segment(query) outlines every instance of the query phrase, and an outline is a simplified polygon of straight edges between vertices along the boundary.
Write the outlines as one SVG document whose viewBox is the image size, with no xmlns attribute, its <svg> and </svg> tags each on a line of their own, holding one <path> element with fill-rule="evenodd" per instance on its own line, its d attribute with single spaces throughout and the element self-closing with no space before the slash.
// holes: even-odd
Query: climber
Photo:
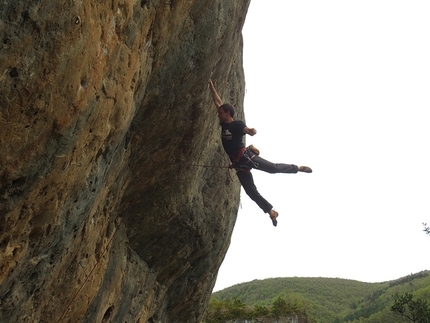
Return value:
<svg viewBox="0 0 430 323">
<path fill-rule="evenodd" d="M 252 168 L 270 173 L 294 173 L 301 172 L 312 173 L 312 168 L 305 166 L 298 166 L 290 164 L 282 164 L 269 162 L 259 156 L 259 151 L 253 146 L 245 147 L 242 137 L 246 134 L 253 136 L 257 133 L 256 129 L 247 127 L 243 121 L 233 119 L 235 111 L 232 105 L 223 103 L 218 94 L 211 79 L 209 81 L 209 86 L 212 96 L 214 102 L 218 112 L 218 117 L 222 128 L 221 137 L 223 148 L 228 155 L 232 163 L 232 168 L 235 168 L 237 176 L 246 193 L 265 213 L 269 213 L 270 218 L 274 226 L 277 227 L 277 222 L 278 212 L 274 210 L 272 205 L 260 195 L 254 183 L 251 171 Z"/>
</svg>

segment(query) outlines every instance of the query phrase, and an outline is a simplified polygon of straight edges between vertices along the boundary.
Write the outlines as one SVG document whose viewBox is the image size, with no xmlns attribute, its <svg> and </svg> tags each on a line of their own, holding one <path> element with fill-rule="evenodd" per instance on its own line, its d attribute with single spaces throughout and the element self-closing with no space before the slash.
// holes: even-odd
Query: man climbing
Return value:
<svg viewBox="0 0 430 323">
<path fill-rule="evenodd" d="M 253 136 L 257 133 L 256 129 L 247 127 L 243 121 L 233 119 L 235 111 L 232 105 L 223 103 L 218 94 L 211 79 L 209 82 L 209 86 L 212 96 L 214 102 L 218 112 L 218 116 L 222 129 L 221 136 L 223 148 L 228 155 L 232 163 L 232 167 L 236 168 L 236 174 L 242 186 L 247 194 L 265 213 L 269 213 L 270 218 L 274 226 L 277 226 L 277 222 L 278 212 L 274 210 L 272 205 L 260 195 L 255 186 L 251 170 L 253 168 L 270 173 L 294 173 L 301 172 L 312 173 L 311 167 L 303 166 L 298 166 L 290 164 L 285 164 L 273 163 L 259 157 L 259 151 L 252 146 L 246 147 L 243 142 L 243 136 L 246 134 Z"/>
</svg>

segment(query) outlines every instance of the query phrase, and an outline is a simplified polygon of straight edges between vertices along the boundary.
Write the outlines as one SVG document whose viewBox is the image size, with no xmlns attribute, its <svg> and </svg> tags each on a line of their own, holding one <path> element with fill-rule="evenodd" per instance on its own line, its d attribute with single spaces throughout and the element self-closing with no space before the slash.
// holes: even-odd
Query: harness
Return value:
<svg viewBox="0 0 430 323">
<path fill-rule="evenodd" d="M 231 167 L 229 168 L 233 168 L 237 171 L 245 171 L 250 172 L 252 168 L 252 167 L 247 166 L 248 163 L 252 163 L 254 167 L 254 168 L 258 168 L 259 164 L 258 163 L 253 161 L 252 159 L 257 155 L 259 155 L 259 151 L 252 145 L 249 145 L 251 146 L 241 148 L 237 156 L 232 163 Z M 244 156 L 247 160 L 244 164 L 240 163 L 240 161 Z M 255 154 L 250 154 L 250 152 L 252 152 Z"/>
<path fill-rule="evenodd" d="M 239 153 L 235 159 L 235 162 L 238 163 L 243 156 L 245 152 L 247 149 L 247 147 L 243 147 L 239 152 Z"/>
</svg>

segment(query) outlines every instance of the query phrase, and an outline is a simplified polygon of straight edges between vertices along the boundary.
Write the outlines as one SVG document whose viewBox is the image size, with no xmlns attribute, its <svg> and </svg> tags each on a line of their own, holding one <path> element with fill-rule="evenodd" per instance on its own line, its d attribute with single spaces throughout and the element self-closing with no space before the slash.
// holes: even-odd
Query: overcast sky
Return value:
<svg viewBox="0 0 430 323">
<path fill-rule="evenodd" d="M 247 144 L 253 144 L 260 149 L 262 157 L 271 161 L 311 166 L 313 174 L 269 174 L 253 170 L 255 182 L 260 192 L 279 211 L 278 226 L 274 228 L 270 220 L 244 192 L 230 247 L 220 270 L 214 292 L 242 282 L 274 277 L 337 277 L 369 282 L 380 282 L 395 279 L 430 268 L 430 237 L 423 232 L 423 222 L 430 222 L 430 116 L 430 1 L 333 0 L 252 0 L 244 28 L 244 63 L 246 83 L 245 110 L 247 126 L 257 128 L 257 135 L 247 138 Z"/>
</svg>

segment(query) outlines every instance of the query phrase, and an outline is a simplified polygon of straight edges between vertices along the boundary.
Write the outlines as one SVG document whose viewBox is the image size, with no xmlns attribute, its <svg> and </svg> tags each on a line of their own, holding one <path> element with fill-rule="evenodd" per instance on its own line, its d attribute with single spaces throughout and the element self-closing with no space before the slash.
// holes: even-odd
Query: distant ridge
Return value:
<svg viewBox="0 0 430 323">
<path fill-rule="evenodd" d="M 338 278 L 303 278 L 299 277 L 285 278 L 273 278 L 238 284 L 212 294 L 212 299 L 223 301 L 230 299 L 236 299 L 251 307 L 256 306 L 271 306 L 278 297 L 288 300 L 300 300 L 309 316 L 319 323 L 375 323 L 380 322 L 399 323 L 408 322 L 390 310 L 393 303 L 393 296 L 397 293 L 401 294 L 411 292 L 417 297 L 430 299 L 430 271 L 426 270 L 394 280 L 378 283 L 370 283 Z"/>
</svg>

